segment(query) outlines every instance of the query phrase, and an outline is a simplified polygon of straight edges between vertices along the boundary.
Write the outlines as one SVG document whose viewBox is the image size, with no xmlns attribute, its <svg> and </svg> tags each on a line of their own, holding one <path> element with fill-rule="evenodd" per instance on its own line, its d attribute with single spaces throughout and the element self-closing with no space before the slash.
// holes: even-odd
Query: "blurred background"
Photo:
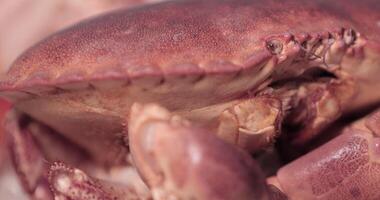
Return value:
<svg viewBox="0 0 380 200">
<path fill-rule="evenodd" d="M 132 7 L 139 6 L 150 3 L 158 2 L 164 0 L 0 0 L 0 75 L 4 74 L 10 66 L 13 61 L 25 50 L 35 43 L 58 30 L 62 29 L 86 18 L 115 9 L 126 7 Z M 13 171 L 7 150 L 6 139 L 2 126 L 0 127 L 0 199 L 10 199 L 19 200 L 28 199 L 21 189 Z M 6 112 L 11 106 L 3 100 L 0 100 L 0 115 L 1 125 Z"/>
</svg>

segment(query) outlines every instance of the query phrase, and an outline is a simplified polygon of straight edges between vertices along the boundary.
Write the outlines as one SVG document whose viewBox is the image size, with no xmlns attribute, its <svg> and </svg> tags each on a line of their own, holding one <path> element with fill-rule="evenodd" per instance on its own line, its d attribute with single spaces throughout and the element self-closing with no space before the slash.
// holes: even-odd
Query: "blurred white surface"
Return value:
<svg viewBox="0 0 380 200">
<path fill-rule="evenodd" d="M 0 199 L 5 200 L 26 200 L 28 199 L 24 192 L 22 190 L 20 186 L 19 182 L 11 165 L 8 161 L 0 172 Z"/>
</svg>

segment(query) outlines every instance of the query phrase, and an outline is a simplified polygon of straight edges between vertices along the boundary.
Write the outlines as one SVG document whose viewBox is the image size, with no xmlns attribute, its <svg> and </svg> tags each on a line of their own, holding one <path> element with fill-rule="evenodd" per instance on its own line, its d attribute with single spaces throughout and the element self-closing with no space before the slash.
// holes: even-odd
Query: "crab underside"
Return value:
<svg viewBox="0 0 380 200">
<path fill-rule="evenodd" d="M 313 1 L 303 2 L 291 0 L 285 2 L 250 0 L 207 1 L 189 0 L 169 2 L 110 13 L 84 22 L 51 36 L 24 53 L 0 82 L 0 94 L 14 103 L 14 109 L 8 116 L 5 123 L 14 165 L 25 190 L 35 199 L 215 199 L 268 199 L 272 200 L 355 199 L 380 199 L 380 115 L 380 111 L 366 112 L 380 103 L 380 93 L 376 90 L 380 85 L 380 6 L 374 1 Z M 370 114 L 351 124 L 336 122 L 344 116 L 356 116 Z"/>
</svg>

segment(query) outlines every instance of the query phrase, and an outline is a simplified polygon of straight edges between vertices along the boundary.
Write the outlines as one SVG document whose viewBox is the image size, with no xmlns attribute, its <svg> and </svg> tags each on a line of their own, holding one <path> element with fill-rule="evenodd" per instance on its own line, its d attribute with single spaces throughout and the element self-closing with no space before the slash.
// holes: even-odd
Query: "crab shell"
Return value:
<svg viewBox="0 0 380 200">
<path fill-rule="evenodd" d="M 137 6 L 143 4 L 156 2 L 159 0 L 113 0 L 91 1 L 91 2 L 80 0 L 58 0 L 54 1 L 46 0 L 3 0 L 0 4 L 0 26 L 3 27 L 0 36 L 0 62 L 1 72 L 5 73 L 10 66 L 11 62 L 23 51 L 34 43 L 40 40 L 59 29 L 75 23 L 87 17 L 107 11 L 122 7 L 128 7 Z"/>
<path fill-rule="evenodd" d="M 123 123 L 133 103 L 158 103 L 175 113 L 196 121 L 206 123 L 218 117 L 222 111 L 249 92 L 264 88 L 273 82 L 302 74 L 306 69 L 315 66 L 338 66 L 357 80 L 360 93 L 350 103 L 351 110 L 380 100 L 380 93 L 370 92 L 380 84 L 375 81 L 380 71 L 380 6 L 376 0 L 356 1 L 303 1 L 289 0 L 286 4 L 276 1 L 244 0 L 210 1 L 190 0 L 188 1 L 170 2 L 128 10 L 121 10 L 88 20 L 51 36 L 28 50 L 16 60 L 7 74 L 0 81 L 0 94 L 14 102 L 16 109 L 49 126 L 86 150 L 95 160 L 112 165 L 124 163 L 127 150 L 123 144 Z M 330 50 L 324 59 L 294 61 L 303 52 L 301 46 L 304 42 L 333 38 Z M 347 30 L 355 30 L 355 44 L 350 37 L 345 37 Z"/>
</svg>

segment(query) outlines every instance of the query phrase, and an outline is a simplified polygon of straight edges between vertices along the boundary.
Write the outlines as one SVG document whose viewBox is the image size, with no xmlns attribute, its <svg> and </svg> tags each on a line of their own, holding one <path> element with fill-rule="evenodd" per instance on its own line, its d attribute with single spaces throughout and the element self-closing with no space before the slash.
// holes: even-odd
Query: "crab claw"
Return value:
<svg viewBox="0 0 380 200">
<path fill-rule="evenodd" d="M 290 199 L 325 200 L 375 200 L 380 199 L 380 189 L 379 191 L 380 178 L 380 110 L 376 113 L 355 123 L 343 131 L 341 135 L 310 153 L 293 162 L 279 170 L 277 180 L 280 188 L 287 194 Z"/>
<path fill-rule="evenodd" d="M 166 110 L 160 107 L 153 105 L 143 106 L 136 104 L 132 108 L 130 115 L 129 126 L 129 139 L 132 157 L 140 174 L 151 189 L 155 199 L 194 199 L 198 200 L 223 199 L 237 199 L 241 200 L 264 199 L 269 199 L 269 190 L 266 185 L 264 177 L 255 161 L 249 155 L 217 138 L 214 134 L 208 132 L 202 129 L 191 126 L 189 122 L 172 115 Z"/>
<path fill-rule="evenodd" d="M 100 199 L 104 200 L 125 199 L 150 199 L 151 195 L 146 186 L 141 180 L 134 168 L 130 166 L 114 166 L 111 168 L 106 168 L 89 159 L 81 149 L 60 137 L 50 128 L 14 110 L 8 114 L 4 124 L 5 130 L 8 136 L 9 151 L 17 174 L 25 191 L 32 200 L 46 200 L 50 199 L 63 200 L 71 200 Z M 65 162 L 54 162 L 59 159 Z"/>
<path fill-rule="evenodd" d="M 90 199 L 90 197 L 93 199 L 112 199 L 112 195 L 105 191 L 99 183 L 93 180 L 81 170 L 69 167 L 63 163 L 56 162 L 51 165 L 48 174 L 50 186 L 53 192 L 56 199 L 60 199 L 64 200 L 75 199 L 81 200 L 82 199 Z"/>
<path fill-rule="evenodd" d="M 83 171 L 77 168 L 72 167 L 62 162 L 55 162 L 51 164 L 48 173 L 48 179 L 51 189 L 54 194 L 55 199 L 64 200 L 105 200 L 128 199 L 150 199 L 149 195 L 146 190 L 142 191 L 138 186 L 139 180 L 133 180 L 134 182 L 128 185 L 113 183 L 107 181 L 94 178 L 90 176 Z M 133 179 L 128 179 L 131 181 Z"/>
</svg>

